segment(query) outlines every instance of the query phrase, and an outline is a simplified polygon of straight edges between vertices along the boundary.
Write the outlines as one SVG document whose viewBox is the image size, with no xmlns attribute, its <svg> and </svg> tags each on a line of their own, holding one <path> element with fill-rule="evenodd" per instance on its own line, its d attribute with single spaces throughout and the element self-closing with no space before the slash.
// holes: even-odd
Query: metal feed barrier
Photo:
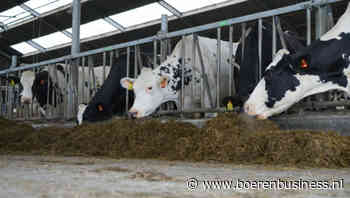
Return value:
<svg viewBox="0 0 350 198">
<path fill-rule="evenodd" d="M 93 68 L 98 65 L 104 65 L 103 70 L 103 82 L 106 78 L 105 66 L 112 66 L 114 58 L 122 53 L 126 54 L 126 72 L 125 76 L 137 76 L 143 65 L 140 59 L 141 50 L 152 49 L 153 59 L 153 67 L 157 67 L 171 53 L 171 44 L 187 35 L 194 35 L 192 52 L 185 52 L 185 41 L 181 52 L 183 59 L 190 58 L 195 61 L 197 56 L 202 69 L 200 70 L 204 71 L 203 58 L 201 49 L 199 45 L 197 36 L 208 30 L 216 30 L 217 41 L 216 64 L 216 73 L 219 77 L 221 73 L 221 40 L 225 37 L 228 42 L 240 41 L 243 45 L 242 50 L 242 56 L 245 43 L 245 36 L 250 32 L 246 25 L 251 22 L 257 21 L 259 30 L 258 48 L 259 54 L 259 78 L 261 78 L 263 72 L 261 69 L 261 56 L 263 48 L 262 43 L 262 27 L 263 21 L 267 21 L 273 24 L 273 47 L 272 54 L 276 54 L 276 44 L 277 36 L 279 36 L 283 46 L 285 46 L 284 40 L 281 34 L 282 30 L 277 16 L 295 12 L 305 12 L 305 18 L 307 26 L 306 33 L 306 39 L 308 46 L 311 42 L 312 38 L 312 13 L 314 8 L 316 11 L 316 25 L 315 32 L 317 38 L 327 30 L 325 20 L 320 19 L 331 9 L 327 8 L 333 3 L 340 2 L 343 0 L 313 0 L 285 7 L 229 19 L 208 24 L 194 27 L 172 32 L 168 32 L 168 22 L 166 16 L 162 16 L 161 30 L 154 36 L 83 52 L 72 48 L 72 54 L 58 58 L 37 63 L 14 67 L 6 70 L 0 71 L 0 76 L 4 76 L 13 75 L 20 76 L 23 71 L 30 70 L 37 72 L 40 70 L 49 70 L 57 77 L 59 72 L 58 65 L 61 64 L 67 65 L 68 72 L 63 72 L 66 85 L 57 90 L 57 86 L 49 86 L 47 92 L 53 91 L 55 97 L 51 98 L 52 102 L 57 101 L 61 101 L 56 106 L 48 105 L 50 102 L 47 98 L 46 115 L 42 115 L 37 102 L 34 98 L 32 105 L 27 105 L 19 104 L 19 94 L 14 96 L 15 89 L 7 84 L 1 85 L 0 100 L 0 115 L 12 119 L 70 119 L 75 118 L 77 112 L 78 104 L 83 103 L 88 103 L 97 91 L 96 79 Z M 164 107 L 159 114 L 178 114 L 190 112 L 218 112 L 223 110 L 220 107 L 221 96 L 220 87 L 228 84 L 227 91 L 230 95 L 235 95 L 234 72 L 233 67 L 236 65 L 234 56 L 230 56 L 229 61 L 230 68 L 228 82 L 224 82 L 218 77 L 216 84 L 217 88 L 215 99 L 211 94 L 206 72 L 201 73 L 200 104 L 198 108 L 190 109 L 184 109 L 184 94 L 180 94 L 179 99 L 180 103 L 176 111 L 171 110 L 172 108 Z M 333 93 L 329 94 L 328 100 L 323 103 L 314 98 L 305 100 L 306 107 L 314 107 L 318 105 L 322 106 L 327 103 L 327 105 L 345 106 L 349 106 L 349 99 L 342 93 Z M 206 92 L 211 103 L 211 108 L 204 108 L 204 96 Z M 82 74 L 82 79 L 78 79 L 76 75 L 69 75 L 77 72 L 78 64 Z M 134 59 L 134 74 L 130 73 L 130 59 Z M 184 69 L 182 69 L 182 78 L 181 93 L 184 93 Z M 73 46 L 79 45 L 79 39 L 73 36 Z M 236 29 L 240 29 L 239 36 L 233 36 Z M 126 101 L 125 108 L 127 109 L 129 105 L 128 96 L 126 96 Z M 182 61 L 182 68 L 188 67 L 186 61 Z M 229 54 L 233 54 L 233 48 L 230 44 Z M 224 31 L 228 32 L 228 35 L 222 35 Z M 88 88 L 79 90 L 79 86 Z M 130 55 L 133 51 L 135 56 Z M 193 93 L 199 90 L 192 90 Z"/>
</svg>

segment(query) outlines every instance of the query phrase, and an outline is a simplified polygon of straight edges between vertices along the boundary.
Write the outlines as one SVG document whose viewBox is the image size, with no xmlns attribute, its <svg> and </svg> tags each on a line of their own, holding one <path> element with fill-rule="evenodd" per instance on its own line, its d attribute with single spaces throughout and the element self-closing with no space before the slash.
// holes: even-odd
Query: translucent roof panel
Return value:
<svg viewBox="0 0 350 198">
<path fill-rule="evenodd" d="M 31 14 L 20 7 L 18 6 L 16 6 L 12 8 L 7 10 L 0 13 L 0 22 L 4 23 L 5 25 L 9 25 L 17 23 L 26 19 L 34 17 Z"/>
<path fill-rule="evenodd" d="M 22 42 L 17 44 L 11 45 L 11 47 L 20 52 L 23 54 L 26 54 L 32 52 L 38 51 L 38 50 L 25 42 Z"/>
<path fill-rule="evenodd" d="M 73 0 L 31 0 L 25 3 L 25 4 L 36 11 L 41 14 L 58 8 L 65 5 L 72 3 Z"/>
<path fill-rule="evenodd" d="M 113 31 L 117 30 L 111 25 L 102 19 L 99 19 L 82 25 L 80 27 L 80 39 L 82 39 L 97 35 Z M 66 30 L 70 32 L 71 34 L 72 32 L 72 28 L 70 28 Z"/>
<path fill-rule="evenodd" d="M 211 5 L 227 1 L 228 0 L 164 0 L 168 3 L 181 12 L 185 12 L 196 9 Z M 237 1 L 237 3 L 239 2 L 246 1 L 244 0 L 231 0 L 233 1 Z"/>
<path fill-rule="evenodd" d="M 54 33 L 37 38 L 32 40 L 37 43 L 43 47 L 45 48 L 49 48 L 58 45 L 71 42 L 71 39 L 62 33 L 60 32 L 56 32 Z"/>
<path fill-rule="evenodd" d="M 114 15 L 110 16 L 110 19 L 111 18 L 125 27 L 127 27 L 147 22 L 152 20 L 159 19 L 160 19 L 162 14 L 167 14 L 168 16 L 172 15 L 169 11 L 157 3 L 153 3 L 145 6 L 140 7 L 130 10 Z M 193 1 L 195 0 L 190 0 Z"/>
</svg>

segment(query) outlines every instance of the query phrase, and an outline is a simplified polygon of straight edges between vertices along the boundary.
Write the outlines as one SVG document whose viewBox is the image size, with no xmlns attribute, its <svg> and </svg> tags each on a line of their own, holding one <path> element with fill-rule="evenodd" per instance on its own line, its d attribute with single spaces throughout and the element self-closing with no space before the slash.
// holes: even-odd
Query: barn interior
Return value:
<svg viewBox="0 0 350 198">
<path fill-rule="evenodd" d="M 108 20 L 113 16 L 139 7 L 156 3 L 167 10 L 169 17 L 168 31 L 171 32 L 187 28 L 206 24 L 227 19 L 251 14 L 305 2 L 307 0 L 288 0 L 278 1 L 270 0 L 224 1 L 185 12 L 181 12 L 173 5 L 165 1 L 147 0 L 131 1 L 85 0 L 81 2 L 81 25 L 100 19 Z M 23 63 L 33 63 L 64 56 L 70 54 L 71 41 L 69 42 L 46 48 L 35 43 L 35 38 L 46 36 L 59 31 L 65 34 L 71 34 L 66 30 L 72 27 L 72 9 L 70 5 L 65 5 L 41 14 L 33 9 L 29 10 L 25 19 L 21 19 L 17 22 L 8 24 L 4 23 L 3 27 L 0 31 L 0 69 L 7 69 L 11 63 L 11 56 L 18 55 L 18 64 Z M 123 27 L 116 21 L 109 32 L 81 39 L 81 52 L 86 51 L 107 46 L 139 39 L 154 35 L 160 30 L 160 14 L 158 19 L 129 27 Z M 302 38 L 306 39 L 306 11 L 299 11 L 280 16 L 281 25 L 283 30 L 289 30 L 295 32 Z M 346 1 L 338 1 L 332 4 L 331 9 L 334 21 L 336 21 L 346 8 Z M 19 0 L 15 1 L 7 0 L 5 6 L 1 6 L 0 13 L 15 6 L 20 6 L 23 10 L 27 7 L 25 3 L 31 1 L 25 0 Z M 30 52 L 24 54 L 10 46 L 23 42 L 35 49 Z M 241 34 L 241 26 L 237 24 L 234 28 L 234 41 L 239 39 Z M 315 22 L 316 12 L 312 12 L 312 39 L 316 38 Z M 201 35 L 216 38 L 216 29 L 207 31 L 201 33 Z M 223 28 L 221 38 L 228 41 L 228 28 Z M 153 48 L 146 45 L 142 51 L 147 51 Z M 268 18 L 263 20 L 271 23 L 271 19 Z"/>
</svg>

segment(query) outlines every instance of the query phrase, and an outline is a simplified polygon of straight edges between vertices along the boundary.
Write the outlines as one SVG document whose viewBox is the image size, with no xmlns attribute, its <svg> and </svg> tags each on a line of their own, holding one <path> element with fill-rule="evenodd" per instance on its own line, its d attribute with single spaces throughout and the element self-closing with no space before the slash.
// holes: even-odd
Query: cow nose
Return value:
<svg viewBox="0 0 350 198">
<path fill-rule="evenodd" d="M 247 103 L 249 104 L 245 104 L 244 107 L 244 112 L 248 114 L 249 115 L 254 116 L 252 115 L 256 115 L 255 110 L 255 109 L 254 105 Z"/>
<path fill-rule="evenodd" d="M 27 97 L 23 97 L 22 95 L 21 99 L 21 103 L 26 104 L 31 104 L 31 98 Z"/>
<path fill-rule="evenodd" d="M 128 113 L 128 117 L 133 119 L 137 118 L 138 112 L 139 111 L 134 110 L 130 110 Z"/>
</svg>

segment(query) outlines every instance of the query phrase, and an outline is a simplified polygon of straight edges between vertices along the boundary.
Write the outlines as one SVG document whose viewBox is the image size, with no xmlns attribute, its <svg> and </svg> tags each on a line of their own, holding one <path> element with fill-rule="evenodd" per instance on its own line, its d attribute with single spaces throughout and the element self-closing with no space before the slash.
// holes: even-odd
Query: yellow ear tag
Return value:
<svg viewBox="0 0 350 198">
<path fill-rule="evenodd" d="M 227 110 L 229 111 L 233 111 L 234 109 L 233 110 L 233 105 L 231 101 L 230 100 L 227 104 Z"/>
<path fill-rule="evenodd" d="M 133 83 L 129 83 L 128 88 L 128 90 L 133 90 Z"/>
<path fill-rule="evenodd" d="M 11 80 L 10 83 L 11 86 L 14 86 L 15 84 L 14 80 Z"/>
</svg>

